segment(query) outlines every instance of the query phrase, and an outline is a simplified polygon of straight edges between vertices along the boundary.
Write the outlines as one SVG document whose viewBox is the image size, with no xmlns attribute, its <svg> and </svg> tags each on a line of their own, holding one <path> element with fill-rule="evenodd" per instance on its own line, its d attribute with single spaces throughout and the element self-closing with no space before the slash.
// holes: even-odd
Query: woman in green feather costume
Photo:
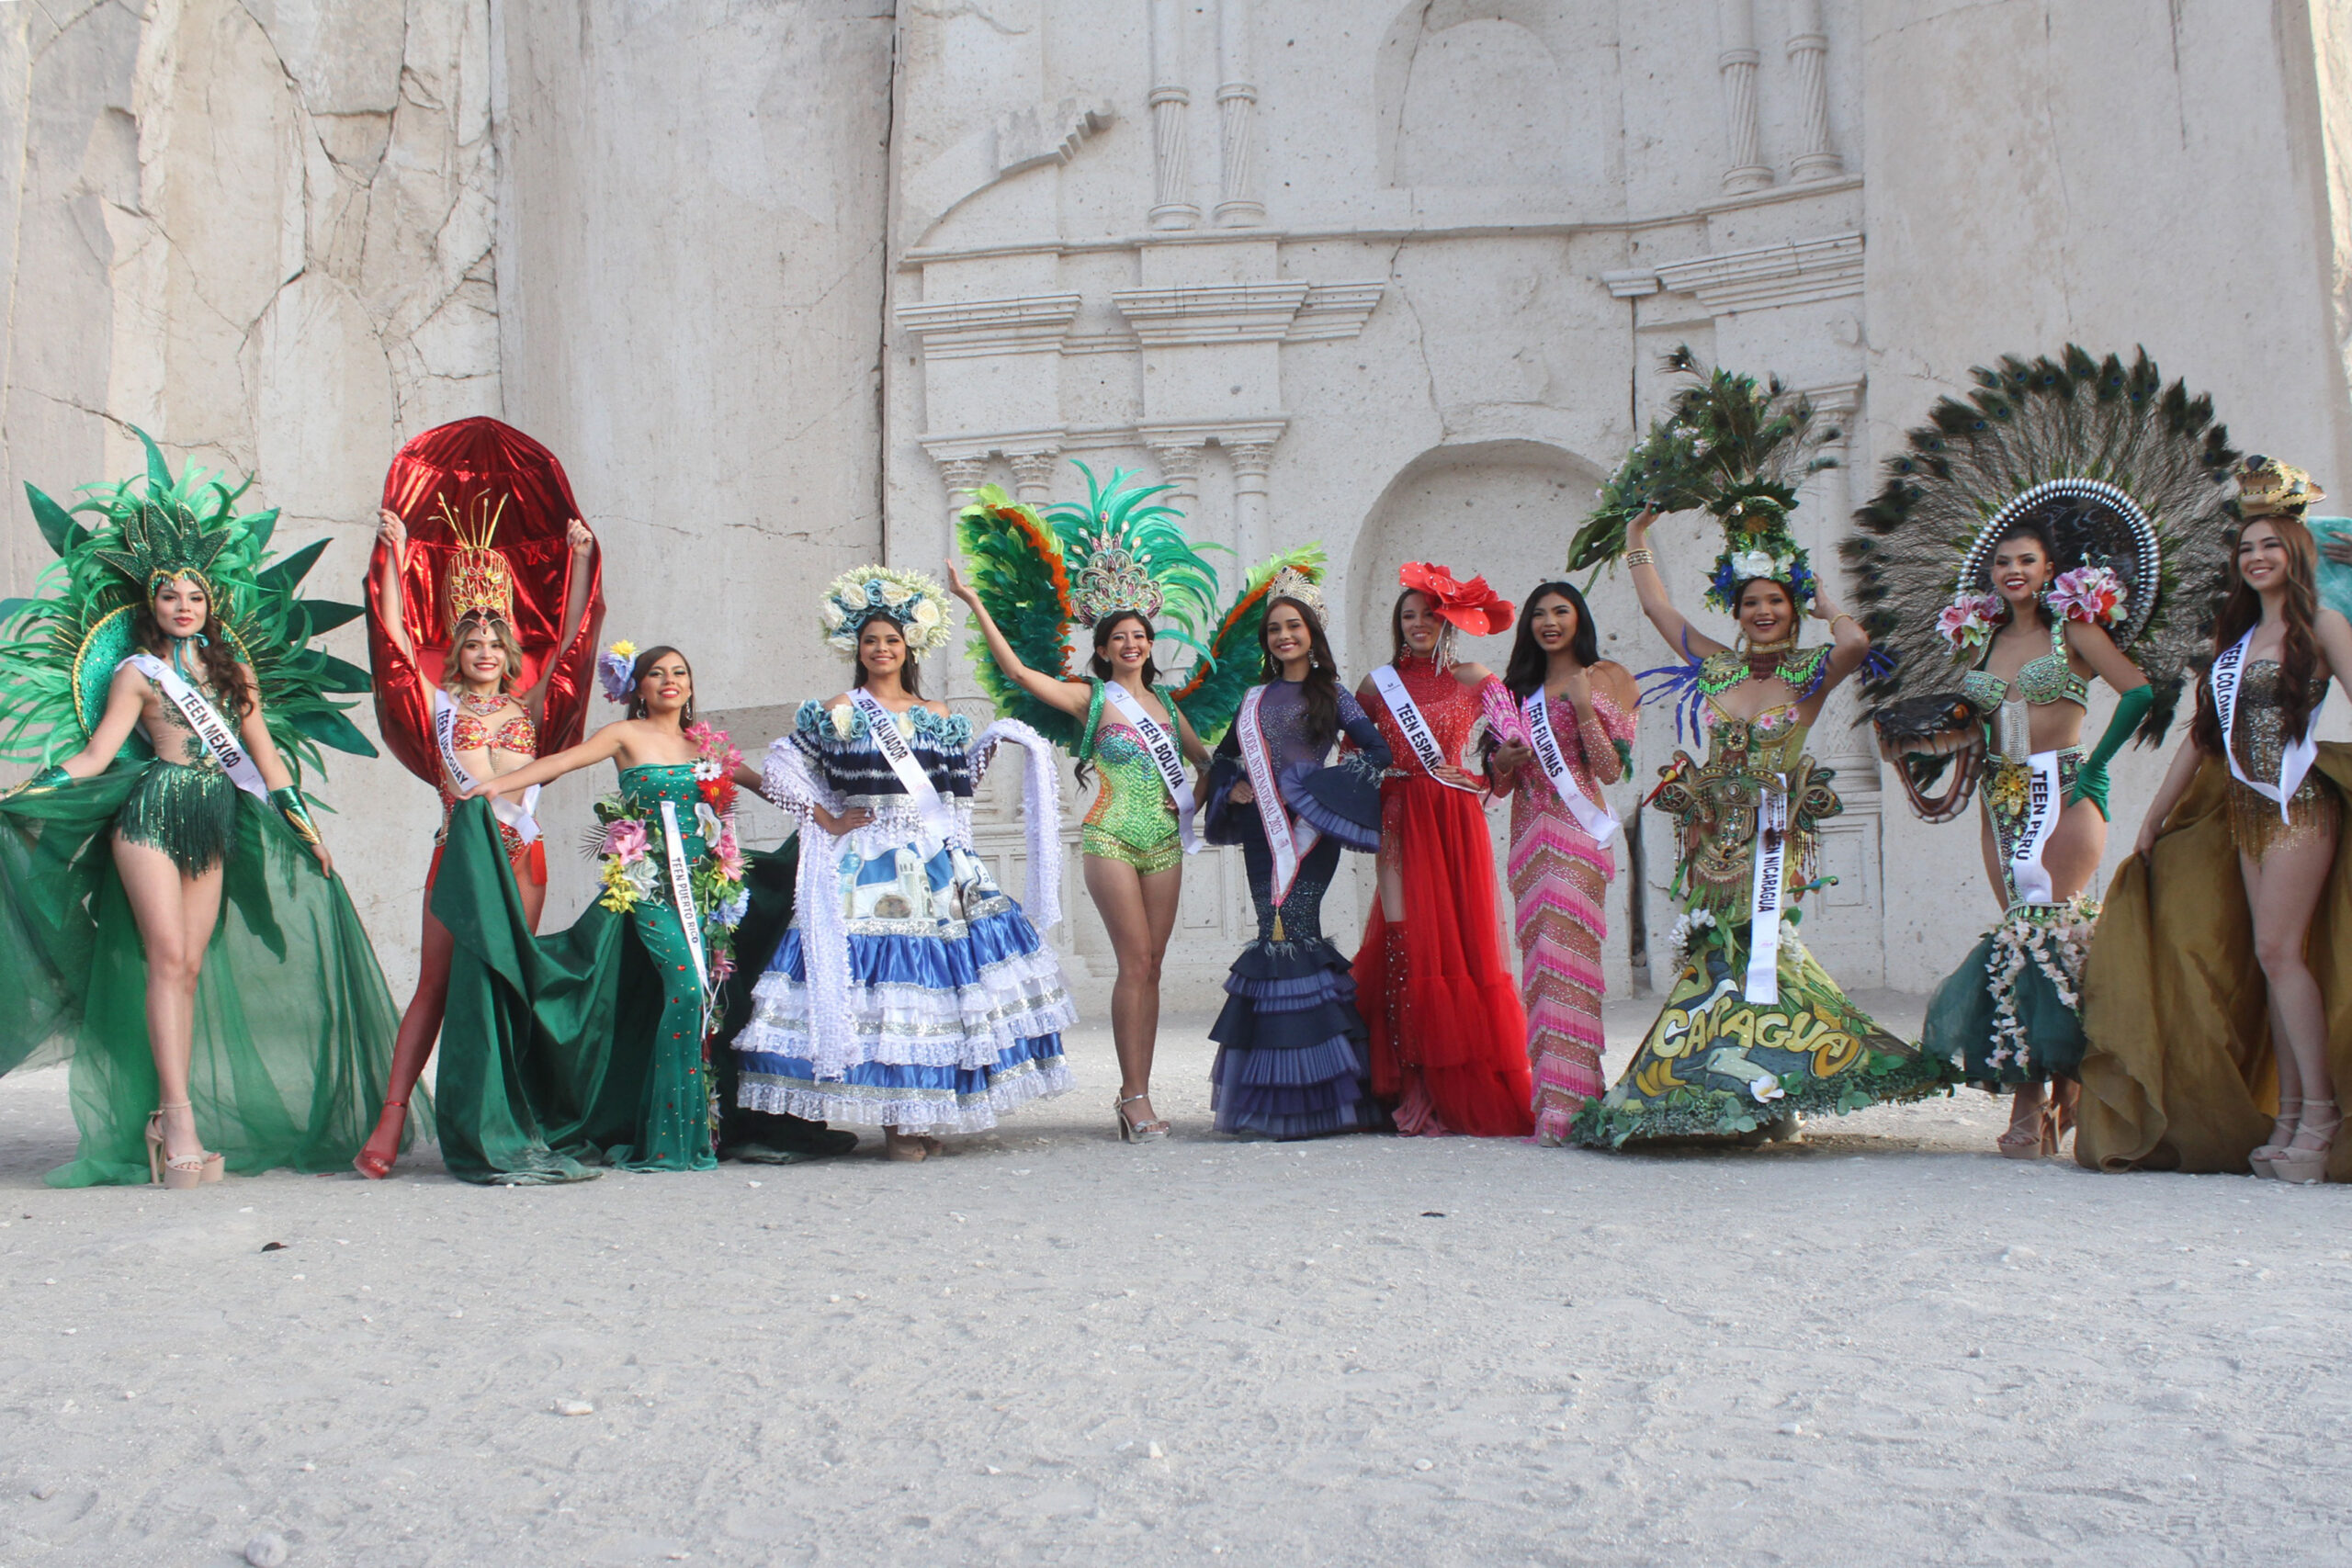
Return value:
<svg viewBox="0 0 2352 1568">
<path fill-rule="evenodd" d="M 0 1018 L 0 1071 L 53 1053 L 69 1056 L 79 1156 L 48 1179 L 60 1187 L 153 1180 L 175 1189 L 281 1165 L 322 1171 L 348 1162 L 381 1089 L 396 1020 L 380 971 L 296 782 L 300 760 L 317 761 L 316 741 L 373 754 L 325 693 L 366 690 L 365 673 L 303 646 L 311 636 L 358 613 L 292 594 L 324 542 L 266 570 L 262 561 L 276 513 L 234 516 L 235 492 L 191 470 L 175 480 L 151 442 L 146 479 L 101 488 L 74 510 L 99 513 L 95 531 L 28 486 L 37 521 L 60 558 L 48 581 L 61 592 L 8 606 L 0 660 L 0 754 L 46 764 L 0 802 L 0 987 L 19 1000 Z"/>
</svg>

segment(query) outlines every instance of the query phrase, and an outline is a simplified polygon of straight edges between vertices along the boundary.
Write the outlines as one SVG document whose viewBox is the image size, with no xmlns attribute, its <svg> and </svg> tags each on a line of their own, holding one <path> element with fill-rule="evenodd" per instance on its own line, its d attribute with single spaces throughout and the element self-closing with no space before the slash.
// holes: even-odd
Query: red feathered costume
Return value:
<svg viewBox="0 0 2352 1568">
<path fill-rule="evenodd" d="M 1481 1136 L 1526 1136 L 1533 1129 L 1524 1011 L 1504 955 L 1492 852 L 1484 815 L 1485 794 L 1443 784 L 1427 772 L 1376 688 L 1364 705 L 1391 747 L 1395 770 L 1383 783 L 1381 863 L 1400 874 L 1405 919 L 1392 925 L 1375 900 L 1353 968 L 1360 1008 L 1370 1030 L 1373 1092 L 1393 1107 L 1400 1132 L 1451 1132 Z M 1483 707 L 1483 694 L 1432 660 L 1408 655 L 1393 666 L 1449 763 L 1466 772 L 1464 751 Z M 1492 635 L 1510 626 L 1514 611 L 1479 579 L 1460 584 L 1442 568 L 1413 562 L 1399 574 L 1403 585 L 1430 598 L 1443 619 L 1471 635 Z"/>
</svg>

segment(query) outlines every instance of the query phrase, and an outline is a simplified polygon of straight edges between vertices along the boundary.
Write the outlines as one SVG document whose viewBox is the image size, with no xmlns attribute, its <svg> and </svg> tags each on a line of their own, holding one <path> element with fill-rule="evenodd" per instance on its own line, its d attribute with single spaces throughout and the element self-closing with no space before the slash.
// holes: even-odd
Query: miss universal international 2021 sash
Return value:
<svg viewBox="0 0 2352 1568">
<path fill-rule="evenodd" d="M 1541 686 L 1523 703 L 1521 711 L 1529 734 L 1530 745 L 1554 789 L 1584 830 L 1600 845 L 1605 847 L 1620 829 L 1620 819 L 1604 805 L 1594 802 L 1578 785 L 1555 736 L 1549 711 L 1549 697 Z"/>
<path fill-rule="evenodd" d="M 211 704 L 168 662 L 144 652 L 132 655 L 125 660 L 158 685 L 165 700 L 173 705 L 191 731 L 197 735 L 224 772 L 239 788 L 266 803 L 270 792 L 258 769 L 225 719 Z"/>
<path fill-rule="evenodd" d="M 1383 665 L 1373 670 L 1371 679 L 1422 768 L 1435 782 L 1470 793 L 1477 793 L 1474 786 L 1442 777 L 1439 770 L 1448 766 L 1442 746 L 1393 665 Z"/>
<path fill-rule="evenodd" d="M 1175 805 L 1182 850 L 1187 856 L 1197 852 L 1200 847 L 1192 821 L 1195 807 L 1192 784 L 1185 773 L 1182 750 L 1174 735 L 1151 717 L 1135 695 L 1114 681 L 1104 682 L 1105 698 L 1143 740 L 1147 752 L 1152 758 Z"/>
<path fill-rule="evenodd" d="M 910 743 L 899 727 L 899 717 L 863 687 L 855 687 L 850 694 L 852 705 L 865 717 L 874 744 L 888 763 L 920 816 L 927 840 L 926 851 L 934 851 L 948 839 L 952 825 L 949 814 L 936 788 L 914 755 Z"/>
<path fill-rule="evenodd" d="M 2234 753 L 2233 721 L 2238 691 L 2255 629 L 2251 627 L 2233 647 L 2215 659 L 2210 673 L 2225 755 L 2233 777 L 2279 807 L 2282 822 L 2289 818 L 2289 804 L 2317 755 L 2317 742 L 2313 737 L 2320 707 L 2315 705 L 2307 717 L 2302 733 L 2282 748 L 2278 783 L 2270 785 L 2247 777 Z"/>
<path fill-rule="evenodd" d="M 481 785 L 459 760 L 455 739 L 455 727 L 458 713 L 458 704 L 446 690 L 433 689 L 435 737 L 444 767 L 461 799 L 471 796 Z M 518 802 L 501 795 L 492 798 L 490 805 L 496 818 L 516 834 L 518 841 L 526 847 L 541 836 L 535 817 L 536 805 L 541 792 L 541 785 L 528 785 Z"/>
<path fill-rule="evenodd" d="M 1301 861 L 1319 842 L 1320 833 L 1311 823 L 1295 822 L 1280 794 L 1277 777 L 1259 724 L 1259 707 L 1266 688 L 1261 684 L 1246 692 L 1236 720 L 1239 744 L 1272 860 L 1272 901 L 1278 913 L 1297 874 Z"/>
</svg>

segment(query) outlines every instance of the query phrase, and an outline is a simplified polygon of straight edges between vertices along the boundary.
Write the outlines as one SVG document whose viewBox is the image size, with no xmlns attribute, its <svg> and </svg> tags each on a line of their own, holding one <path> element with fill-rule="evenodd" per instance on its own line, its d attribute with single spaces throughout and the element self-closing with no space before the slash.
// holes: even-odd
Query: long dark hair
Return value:
<svg viewBox="0 0 2352 1568">
<path fill-rule="evenodd" d="M 691 664 L 680 649 L 672 645 L 658 645 L 639 652 L 631 669 L 631 692 L 625 712 L 628 718 L 639 719 L 650 717 L 650 713 L 642 694 L 642 683 L 655 664 L 666 656 L 674 654 L 686 665 L 689 685 L 689 696 L 679 719 L 682 728 L 695 722 L 695 700 L 693 689 L 694 673 Z"/>
<path fill-rule="evenodd" d="M 2284 734 L 2290 738 L 2302 736 L 2312 713 L 2312 679 L 2318 663 L 2318 644 L 2313 629 L 2317 607 L 2315 540 L 2301 517 L 2277 513 L 2246 520 L 2236 537 L 2242 539 L 2245 530 L 2264 522 L 2272 525 L 2289 552 L 2289 569 L 2283 601 L 2285 635 L 2280 665 L 2279 701 Z M 2261 596 L 2244 581 L 2236 567 L 2236 539 L 2232 540 L 2231 588 L 2215 626 L 2214 657 L 2233 646 L 2263 618 Z M 2224 752 L 2219 717 L 2209 680 L 2200 680 L 2191 735 L 2199 750 L 2217 757 Z"/>
<path fill-rule="evenodd" d="M 909 696 L 921 698 L 919 664 L 910 647 L 903 660 L 900 675 L 902 686 Z M 863 688 L 867 684 L 869 673 L 859 653 L 853 652 L 854 671 L 853 688 Z M 892 617 L 878 617 L 889 620 L 899 630 L 903 644 L 905 640 L 905 627 Z M 859 633 L 861 643 L 864 626 Z"/>
<path fill-rule="evenodd" d="M 230 707 L 230 718 L 240 721 L 254 709 L 254 695 L 232 643 L 220 621 L 216 593 L 209 584 L 203 584 L 208 610 L 198 637 L 197 659 L 206 681 Z M 138 644 L 153 655 L 170 661 L 172 638 L 164 631 L 153 612 L 153 592 L 138 604 L 131 629 Z"/>
<path fill-rule="evenodd" d="M 1148 636 L 1157 635 L 1149 618 L 1138 610 L 1130 609 L 1114 612 L 1097 622 L 1092 630 L 1092 653 L 1087 668 L 1095 677 L 1107 682 L 1113 679 L 1115 670 L 1105 650 L 1112 635 L 1125 621 L 1133 620 L 1142 625 Z M 1148 656 L 1143 668 L 1143 681 L 1148 688 L 1157 688 L 1160 673 L 1155 660 Z M 1076 777 L 1081 787 L 1090 781 L 1093 771 L 1088 759 L 1080 759 L 1075 771 Z"/>
<path fill-rule="evenodd" d="M 1548 675 L 1549 655 L 1533 636 L 1532 613 L 1537 601 L 1550 594 L 1565 598 L 1577 614 L 1577 625 L 1569 649 L 1578 664 L 1589 670 L 1599 661 L 1597 631 L 1583 595 L 1574 585 L 1562 580 L 1540 583 L 1526 597 L 1504 677 L 1505 685 L 1522 702 L 1544 685 Z"/>
<path fill-rule="evenodd" d="M 2052 582 L 2059 574 L 2054 537 L 2046 522 L 2039 517 L 2020 516 L 2011 522 L 1993 543 L 1984 558 L 1987 591 L 2001 600 L 2002 615 L 2011 615 L 2011 609 L 1991 582 L 1993 560 L 2001 545 L 2018 538 L 2030 539 L 2041 547 Z M 2052 616 L 2046 602 L 2038 595 L 2033 605 L 2037 622 L 2045 626 L 2052 625 Z"/>
<path fill-rule="evenodd" d="M 1337 669 L 1324 626 L 1313 609 L 1302 601 L 1286 596 L 1271 600 L 1261 622 L 1261 679 L 1271 682 L 1281 678 L 1281 665 L 1268 647 L 1269 622 L 1275 604 L 1289 604 L 1300 614 L 1310 636 L 1310 668 L 1301 686 L 1307 716 L 1306 739 L 1317 750 L 1330 745 L 1340 731 L 1340 707 Z"/>
</svg>

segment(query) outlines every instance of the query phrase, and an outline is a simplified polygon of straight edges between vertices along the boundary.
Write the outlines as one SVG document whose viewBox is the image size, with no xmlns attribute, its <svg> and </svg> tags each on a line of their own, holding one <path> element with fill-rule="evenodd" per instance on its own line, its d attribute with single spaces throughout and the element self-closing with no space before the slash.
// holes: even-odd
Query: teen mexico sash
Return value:
<svg viewBox="0 0 2352 1568">
<path fill-rule="evenodd" d="M 1311 823 L 1295 822 L 1280 794 L 1275 773 L 1259 724 L 1259 706 L 1266 688 L 1261 685 L 1251 687 L 1244 696 L 1237 720 L 1239 747 L 1246 765 L 1272 859 L 1272 900 L 1277 910 L 1286 898 L 1304 856 L 1311 852 L 1322 835 Z"/>
<path fill-rule="evenodd" d="M 187 726 L 200 739 L 226 774 L 242 790 L 266 803 L 270 792 L 251 757 L 237 739 L 234 731 L 213 705 L 168 662 L 143 652 L 131 655 L 125 660 L 158 685 L 164 698 L 178 711 Z"/>
<path fill-rule="evenodd" d="M 1528 728 L 1531 746 L 1555 790 L 1585 831 L 1600 846 L 1606 846 L 1620 828 L 1619 818 L 1603 804 L 1596 803 L 1581 789 L 1568 767 L 1552 726 L 1547 694 L 1540 686 L 1522 705 L 1522 714 Z"/>
<path fill-rule="evenodd" d="M 1470 793 L 1476 793 L 1476 787 L 1442 777 L 1437 770 L 1448 765 L 1443 750 L 1393 665 L 1384 665 L 1373 670 L 1371 679 L 1425 773 L 1437 782 Z"/>
<path fill-rule="evenodd" d="M 2252 627 L 2233 647 L 2216 658 L 2210 673 L 2226 759 L 2233 778 L 2279 806 L 2282 822 L 2288 818 L 2290 801 L 2316 757 L 2317 744 L 2312 736 L 2318 714 L 2316 705 L 2307 718 L 2303 733 L 2283 747 L 2278 784 L 2270 785 L 2247 778 L 2234 753 L 2233 725 L 2235 703 L 2247 651 L 2255 633 Z"/>
<path fill-rule="evenodd" d="M 1174 736 L 1149 716 L 1138 699 L 1116 682 L 1105 682 L 1105 700 L 1117 710 L 1122 719 L 1136 731 L 1160 773 L 1175 807 L 1183 852 L 1189 856 L 1200 849 L 1192 822 L 1195 807 L 1193 787 L 1185 773 L 1182 750 Z"/>
<path fill-rule="evenodd" d="M 454 734 L 459 707 L 446 690 L 434 688 L 434 731 L 444 766 L 460 798 L 470 796 L 481 785 L 459 760 Z M 496 819 L 515 832 L 519 842 L 527 846 L 541 836 L 533 813 L 542 787 L 538 785 L 526 786 L 519 802 L 501 795 L 489 802 Z"/>
</svg>

